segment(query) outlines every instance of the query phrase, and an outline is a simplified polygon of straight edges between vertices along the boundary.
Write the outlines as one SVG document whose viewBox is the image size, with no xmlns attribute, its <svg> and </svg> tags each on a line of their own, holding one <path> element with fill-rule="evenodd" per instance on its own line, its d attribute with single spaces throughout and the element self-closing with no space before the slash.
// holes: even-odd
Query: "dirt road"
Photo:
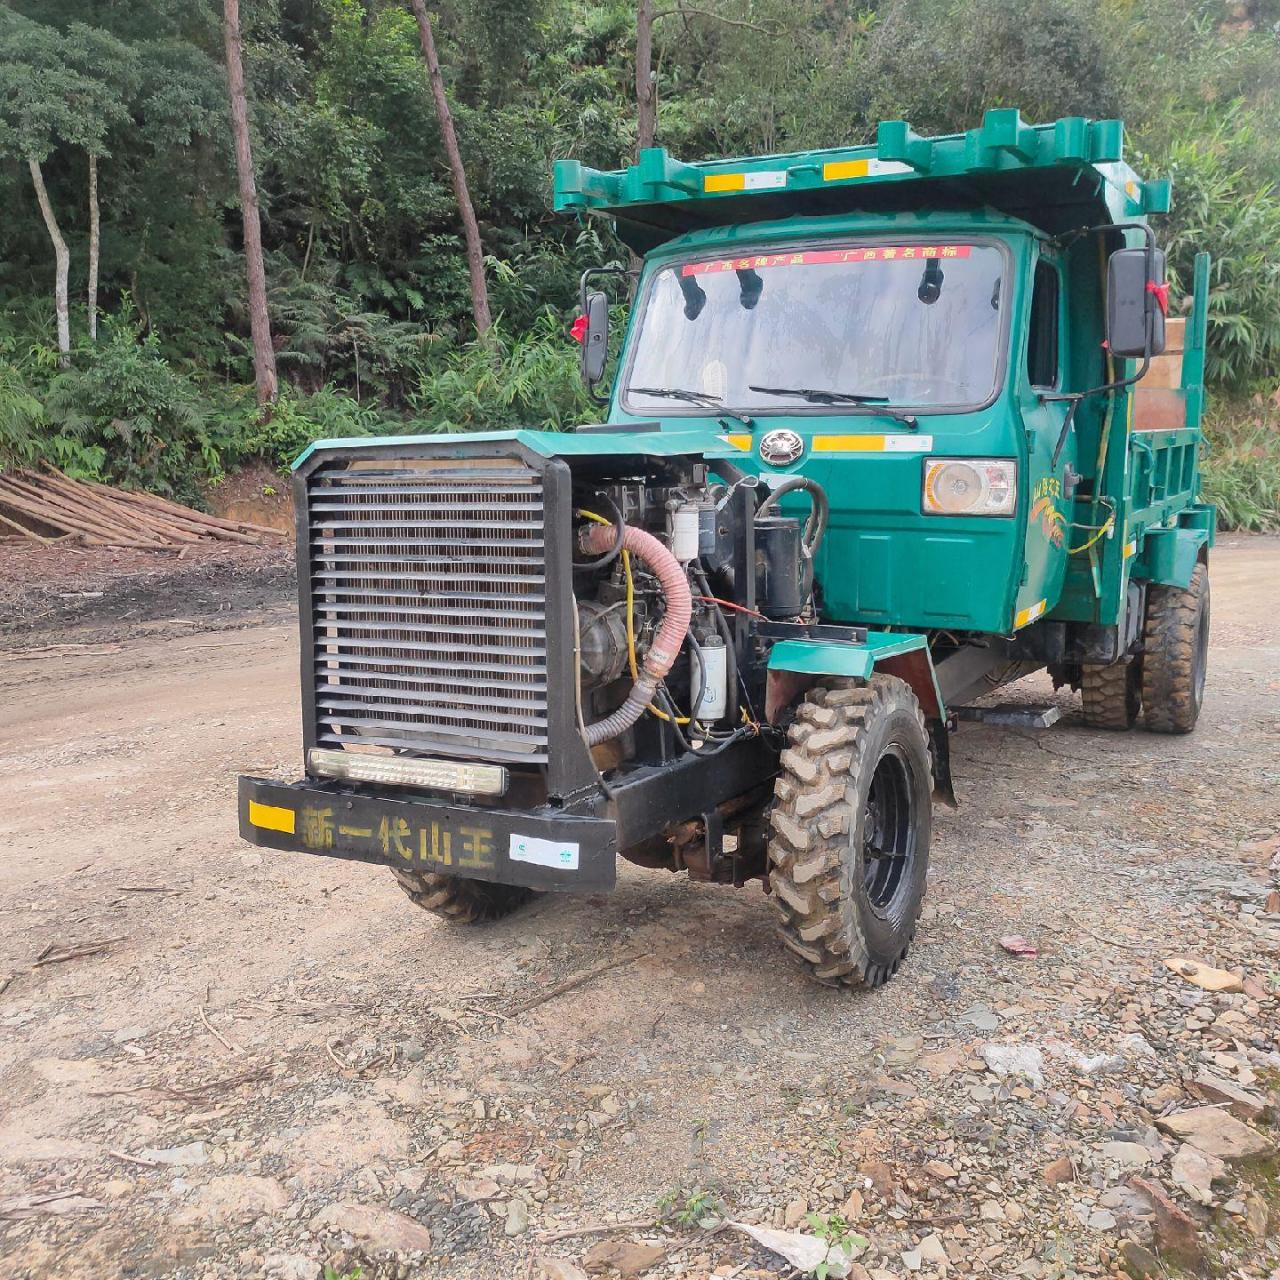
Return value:
<svg viewBox="0 0 1280 1280">
<path fill-rule="evenodd" d="M 770 904 L 757 886 L 737 892 L 627 867 L 611 897 L 545 899 L 500 925 L 456 932 L 410 906 L 389 874 L 372 867 L 251 850 L 236 839 L 234 781 L 241 770 L 292 778 L 299 758 L 296 643 L 292 623 L 0 657 L 0 988 L 0 1149 L 0 1250 L 7 1277 L 316 1277 L 323 1262 L 390 1276 L 579 1277 L 571 1265 L 661 1277 L 791 1275 L 789 1265 L 716 1217 L 813 1230 L 806 1214 L 842 1215 L 869 1243 L 860 1263 L 874 1279 L 912 1274 L 1015 1276 L 1106 1275 L 1141 1242 L 1168 1262 L 1199 1253 L 1238 1277 L 1270 1275 L 1280 1219 L 1274 1163 L 1229 1160 L 1198 1201 L 1171 1114 L 1201 1103 L 1184 1081 L 1207 1069 L 1266 1106 L 1280 1081 L 1277 1033 L 1280 837 L 1280 539 L 1232 539 L 1214 555 L 1214 645 L 1204 719 L 1190 739 L 1087 732 L 1069 695 L 1064 720 L 1043 734 L 966 727 L 953 748 L 961 810 L 939 816 L 925 923 L 904 972 L 882 991 L 852 997 L 810 985 L 775 943 Z M 1212 995 L 1161 962 L 1176 954 L 1240 973 L 1245 990 Z M 1021 933 L 1040 954 L 1018 959 L 999 944 Z M 521 1012 L 531 997 L 586 974 L 575 988 Z M 623 1221 L 634 1228 L 548 1238 Z M 1016 696 L 1053 698 L 1038 678 Z"/>
</svg>

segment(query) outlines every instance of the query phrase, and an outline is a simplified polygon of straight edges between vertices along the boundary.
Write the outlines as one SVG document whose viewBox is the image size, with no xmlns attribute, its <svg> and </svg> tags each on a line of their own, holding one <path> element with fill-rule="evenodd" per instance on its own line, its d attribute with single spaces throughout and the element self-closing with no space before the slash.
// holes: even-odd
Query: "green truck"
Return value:
<svg viewBox="0 0 1280 1280">
<path fill-rule="evenodd" d="M 389 865 L 413 901 L 457 923 L 501 917 L 538 893 L 609 890 L 620 859 L 738 886 L 760 877 L 776 904 L 782 941 L 821 982 L 849 988 L 882 984 L 905 960 L 925 894 L 933 799 L 953 803 L 949 737 L 963 719 L 1049 722 L 1057 708 L 991 704 L 993 690 L 1040 668 L 1082 693 L 1084 722 L 1100 729 L 1190 732 L 1204 696 L 1214 509 L 1198 499 L 1209 259 L 1198 256 L 1184 315 L 1168 318 L 1164 259 L 1147 220 L 1169 209 L 1169 184 L 1140 178 L 1124 161 L 1121 122 L 1070 117 L 1039 127 L 1002 108 L 965 134 L 922 138 L 901 120 L 881 123 L 874 145 L 686 164 L 655 147 L 616 173 L 561 160 L 554 171 L 557 210 L 608 219 L 639 265 L 606 265 L 583 276 L 582 366 L 602 419 L 572 430 L 323 441 L 295 464 L 305 779 L 293 783 L 241 778 L 240 833 L 259 846 Z M 634 296 L 625 334 L 610 342 L 610 292 Z"/>
</svg>

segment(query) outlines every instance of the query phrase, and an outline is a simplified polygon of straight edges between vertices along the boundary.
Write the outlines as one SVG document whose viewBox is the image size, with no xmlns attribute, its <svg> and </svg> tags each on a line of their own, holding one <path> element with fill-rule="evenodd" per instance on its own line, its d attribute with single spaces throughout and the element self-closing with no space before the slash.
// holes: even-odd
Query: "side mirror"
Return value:
<svg viewBox="0 0 1280 1280">
<path fill-rule="evenodd" d="M 1151 249 L 1152 273 L 1148 276 L 1148 250 L 1143 248 L 1124 248 L 1111 253 L 1108 266 L 1106 332 L 1108 347 L 1114 357 L 1139 359 L 1161 354 L 1165 346 L 1165 317 L 1162 299 L 1165 282 L 1165 255 L 1161 249 Z"/>
<path fill-rule="evenodd" d="M 603 378 L 608 353 L 609 304 L 607 296 L 604 292 L 594 291 L 586 295 L 585 313 L 587 322 L 582 344 L 581 367 L 584 380 L 590 389 Z"/>
</svg>

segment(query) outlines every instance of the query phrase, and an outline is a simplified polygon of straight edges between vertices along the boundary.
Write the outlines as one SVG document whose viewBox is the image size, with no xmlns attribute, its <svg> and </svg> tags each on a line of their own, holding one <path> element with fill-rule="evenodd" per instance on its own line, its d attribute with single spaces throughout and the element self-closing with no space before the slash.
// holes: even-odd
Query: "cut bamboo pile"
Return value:
<svg viewBox="0 0 1280 1280">
<path fill-rule="evenodd" d="M 81 545 L 172 551 L 217 540 L 255 545 L 285 536 L 280 531 L 254 524 L 218 518 L 149 494 L 128 491 L 94 482 L 74 480 L 53 468 L 40 470 L 18 469 L 0 474 L 0 530 L 14 531 L 15 535 L 46 545 L 70 540 Z"/>
</svg>

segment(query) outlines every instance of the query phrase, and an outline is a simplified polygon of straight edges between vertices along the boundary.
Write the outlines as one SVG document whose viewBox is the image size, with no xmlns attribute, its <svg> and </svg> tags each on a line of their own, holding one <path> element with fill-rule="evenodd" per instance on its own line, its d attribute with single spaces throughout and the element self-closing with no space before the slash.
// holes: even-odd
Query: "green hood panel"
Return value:
<svg viewBox="0 0 1280 1280">
<path fill-rule="evenodd" d="M 668 458 L 684 455 L 698 455 L 710 459 L 742 459 L 745 453 L 727 439 L 728 431 L 701 424 L 645 431 L 631 429 L 582 433 L 528 430 L 502 432 L 379 436 L 331 439 L 313 442 L 292 464 L 295 471 L 316 452 L 358 452 L 375 447 L 387 447 L 512 442 L 544 457 L 585 458 L 613 458 L 636 457 Z"/>
</svg>

